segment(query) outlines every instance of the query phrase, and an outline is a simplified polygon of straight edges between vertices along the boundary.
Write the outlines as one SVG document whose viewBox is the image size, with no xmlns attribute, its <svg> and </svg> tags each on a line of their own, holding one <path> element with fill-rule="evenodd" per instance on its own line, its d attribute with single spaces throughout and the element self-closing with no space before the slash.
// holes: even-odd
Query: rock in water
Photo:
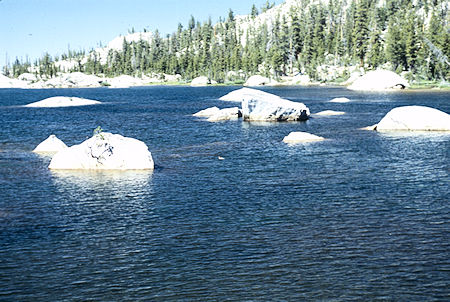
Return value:
<svg viewBox="0 0 450 302">
<path fill-rule="evenodd" d="M 381 121 L 376 125 L 375 130 L 380 131 L 450 131 L 450 115 L 437 109 L 424 106 L 405 106 L 399 107 L 393 109 L 385 115 Z"/>
<path fill-rule="evenodd" d="M 377 90 L 396 89 L 401 89 L 405 88 L 409 86 L 407 81 L 400 76 L 395 73 L 391 71 L 383 70 L 375 70 L 367 73 L 354 81 L 348 88 L 352 90 Z"/>
<path fill-rule="evenodd" d="M 104 170 L 149 169 L 154 169 L 154 163 L 150 152 L 145 143 L 136 139 L 121 136 L 121 135 L 104 132 L 97 134 L 80 144 L 70 147 L 55 154 L 50 163 L 49 168 L 52 169 L 97 169 Z"/>
<path fill-rule="evenodd" d="M 337 103 L 346 103 L 350 102 L 350 99 L 344 97 L 340 97 L 338 98 L 334 98 L 328 102 Z"/>
<path fill-rule="evenodd" d="M 25 105 L 25 107 L 61 107 L 80 106 L 100 104 L 102 103 L 98 101 L 81 98 L 76 97 L 72 97 L 56 96 L 58 97 L 53 97 L 49 98 L 36 102 Z"/>
<path fill-rule="evenodd" d="M 47 139 L 40 143 L 33 151 L 33 152 L 40 153 L 55 153 L 65 149 L 68 148 L 66 144 L 55 136 L 56 135 L 50 135 Z"/>
<path fill-rule="evenodd" d="M 287 100 L 275 95 L 254 89 L 244 88 L 241 89 L 242 109 L 242 113 L 244 120 L 251 121 L 297 121 L 306 120 L 309 118 L 310 114 L 309 108 L 302 103 L 294 102 Z M 239 95 L 236 92 L 236 97 Z"/>
<path fill-rule="evenodd" d="M 214 106 L 200 111 L 194 114 L 193 115 L 193 116 L 200 117 L 210 117 L 220 112 L 220 110 L 219 108 Z"/>
<path fill-rule="evenodd" d="M 242 101 L 254 98 L 270 97 L 272 95 L 270 94 L 260 90 L 249 88 L 240 88 L 242 89 L 235 90 L 219 98 L 219 100 L 225 101 L 236 102 L 242 102 Z"/>
<path fill-rule="evenodd" d="M 242 116 L 242 114 L 241 110 L 237 107 L 234 107 L 230 108 L 225 108 L 220 110 L 216 113 L 208 118 L 207 121 L 214 122 L 218 121 L 233 120 L 237 119 Z"/>
<path fill-rule="evenodd" d="M 324 110 L 324 111 L 319 112 L 312 115 L 319 116 L 327 116 L 344 115 L 345 113 L 346 112 L 338 111 L 328 110 Z"/>
<path fill-rule="evenodd" d="M 324 140 L 324 138 L 319 136 L 314 135 L 306 132 L 291 132 L 288 136 L 284 137 L 283 142 L 288 143 L 297 143 L 304 142 L 319 141 Z"/>
</svg>

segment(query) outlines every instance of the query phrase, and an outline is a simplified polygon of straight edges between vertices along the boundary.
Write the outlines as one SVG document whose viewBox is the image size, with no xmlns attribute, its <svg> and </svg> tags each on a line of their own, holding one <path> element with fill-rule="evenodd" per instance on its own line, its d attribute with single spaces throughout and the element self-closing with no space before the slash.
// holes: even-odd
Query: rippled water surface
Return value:
<svg viewBox="0 0 450 302">
<path fill-rule="evenodd" d="M 406 105 L 426 105 L 450 113 L 450 96 L 448 92 L 357 93 L 341 88 L 268 88 L 264 90 L 307 105 L 313 113 L 325 110 L 345 111 L 346 115 L 311 118 L 308 122 L 288 123 L 250 123 L 239 121 L 210 123 L 190 115 L 211 106 L 232 107 L 236 104 L 218 101 L 219 97 L 239 87 L 149 87 L 124 89 L 0 90 L 0 301 L 171 301 L 175 300 L 286 301 L 442 301 L 450 299 L 449 183 L 450 161 L 450 133 L 378 133 L 357 129 L 377 123 L 391 108 Z M 147 144 L 157 165 L 153 172 L 72 172 L 47 170 L 50 158 L 33 154 L 30 150 L 53 133 L 69 145 L 82 143 L 99 124 L 106 131 L 140 139 Z M 102 105 L 68 108 L 25 108 L 20 106 L 59 94 L 100 100 Z M 293 145 L 282 144 L 283 137 L 293 131 L 305 131 L 328 138 L 321 142 Z M 349 97 L 350 103 L 329 103 L 334 97 Z"/>
</svg>

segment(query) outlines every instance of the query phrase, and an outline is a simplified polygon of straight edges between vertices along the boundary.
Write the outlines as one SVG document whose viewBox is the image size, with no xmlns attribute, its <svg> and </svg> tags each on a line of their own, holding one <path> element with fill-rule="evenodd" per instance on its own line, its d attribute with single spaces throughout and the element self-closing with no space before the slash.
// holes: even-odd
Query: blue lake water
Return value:
<svg viewBox="0 0 450 302">
<path fill-rule="evenodd" d="M 0 89 L 0 301 L 7 301 L 312 301 L 442 301 L 450 299 L 450 209 L 449 205 L 450 133 L 381 133 L 357 129 L 377 123 L 391 108 L 406 105 L 426 105 L 450 113 L 450 93 L 437 91 L 376 93 L 353 92 L 342 88 L 268 88 L 264 90 L 307 105 L 312 113 L 327 110 L 345 111 L 346 115 L 312 118 L 306 122 L 264 124 L 233 121 L 210 123 L 190 115 L 211 106 L 232 107 L 235 103 L 222 102 L 217 98 L 239 87 L 155 87 L 116 89 L 62 89 L 34 90 Z M 49 158 L 34 154 L 30 150 L 53 133 L 69 145 L 78 144 L 90 136 L 98 125 L 106 131 L 140 139 L 148 145 L 157 166 L 153 172 L 57 172 L 48 170 Z M 20 106 L 59 94 L 101 100 L 101 105 L 67 108 L 25 108 Z M 281 139 L 292 131 L 305 131 L 328 138 L 321 142 L 293 145 L 283 144 Z M 329 103 L 334 97 L 349 97 L 350 103 Z"/>
</svg>

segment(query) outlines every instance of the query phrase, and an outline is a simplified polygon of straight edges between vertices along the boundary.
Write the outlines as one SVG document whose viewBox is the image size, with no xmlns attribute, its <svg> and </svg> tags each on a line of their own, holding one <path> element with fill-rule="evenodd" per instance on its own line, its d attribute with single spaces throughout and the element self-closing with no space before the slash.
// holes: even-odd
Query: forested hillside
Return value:
<svg viewBox="0 0 450 302">
<path fill-rule="evenodd" d="M 276 78 L 286 74 L 304 73 L 317 81 L 334 81 L 345 80 L 349 75 L 349 66 L 357 66 L 368 70 L 383 67 L 403 74 L 410 80 L 448 80 L 450 75 L 450 33 L 448 9 L 449 3 L 445 0 L 287 0 L 283 4 L 273 7 L 268 3 L 262 8 L 252 7 L 248 16 L 235 16 L 232 10 L 215 24 L 210 20 L 199 22 L 192 17 L 187 25 L 179 24 L 176 32 L 162 37 L 157 30 L 149 38 L 130 41 L 123 38 L 122 48 L 100 49 L 89 51 L 72 52 L 53 58 L 48 54 L 33 64 L 17 60 L 5 69 L 4 73 L 17 76 L 30 70 L 42 76 L 51 77 L 62 69 L 61 61 L 71 62 L 67 71 L 79 71 L 90 74 L 113 76 L 124 74 L 138 76 L 145 74 L 180 74 L 186 81 L 202 74 L 219 83 L 242 80 L 250 75 L 259 74 Z"/>
</svg>

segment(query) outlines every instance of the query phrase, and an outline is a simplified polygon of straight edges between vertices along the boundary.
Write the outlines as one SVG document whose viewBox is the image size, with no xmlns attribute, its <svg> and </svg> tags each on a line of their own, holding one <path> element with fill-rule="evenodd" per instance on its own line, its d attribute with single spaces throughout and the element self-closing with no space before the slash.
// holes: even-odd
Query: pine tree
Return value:
<svg viewBox="0 0 450 302">
<path fill-rule="evenodd" d="M 364 66 L 364 60 L 367 50 L 368 45 L 367 44 L 369 30 L 368 29 L 368 11 L 369 9 L 367 0 L 359 0 L 356 9 L 355 14 L 353 34 L 353 41 L 354 53 L 355 57 L 359 59 L 360 63 L 360 66 Z"/>
</svg>

